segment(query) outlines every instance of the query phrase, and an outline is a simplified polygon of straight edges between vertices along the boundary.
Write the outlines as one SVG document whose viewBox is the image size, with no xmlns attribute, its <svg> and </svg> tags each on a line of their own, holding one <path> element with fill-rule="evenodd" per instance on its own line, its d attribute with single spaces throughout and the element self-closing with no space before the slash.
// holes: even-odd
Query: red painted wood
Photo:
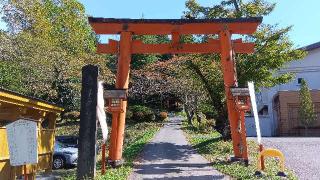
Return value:
<svg viewBox="0 0 320 180">
<path fill-rule="evenodd" d="M 219 40 L 212 40 L 208 43 L 190 44 L 192 43 L 184 44 L 179 44 L 175 43 L 169 44 L 145 44 L 138 40 L 132 41 L 132 54 L 186 54 L 190 53 L 205 54 L 220 53 L 221 49 Z M 98 44 L 97 48 L 99 53 L 108 54 L 116 54 L 119 52 L 118 47 L 119 42 L 115 41 L 111 41 L 111 43 L 107 44 Z M 254 52 L 254 43 L 244 43 L 237 41 L 233 41 L 233 46 L 235 53 L 244 53 L 246 54 Z"/>
</svg>

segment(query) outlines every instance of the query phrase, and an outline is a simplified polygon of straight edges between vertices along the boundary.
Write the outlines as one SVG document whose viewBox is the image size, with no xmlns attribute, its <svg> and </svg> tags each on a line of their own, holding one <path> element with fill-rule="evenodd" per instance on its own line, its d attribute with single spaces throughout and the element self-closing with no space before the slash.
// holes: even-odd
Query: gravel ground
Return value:
<svg viewBox="0 0 320 180">
<path fill-rule="evenodd" d="M 302 180 L 320 180 L 320 138 L 315 138 L 309 137 L 311 138 L 279 137 L 275 137 L 273 138 L 262 138 L 262 142 L 266 148 L 271 147 L 276 148 L 280 150 L 284 153 L 286 160 L 286 165 L 289 169 L 293 170 L 298 177 Z M 248 138 L 251 139 L 253 138 Z"/>
<path fill-rule="evenodd" d="M 136 162 L 132 173 L 129 178 L 129 180 L 138 180 L 143 179 L 148 180 L 165 179 L 174 180 L 172 179 L 182 180 L 186 179 L 193 180 L 202 180 L 225 179 L 231 179 L 214 169 L 209 162 L 196 152 L 188 143 L 181 129 L 180 130 L 181 119 L 173 117 L 158 133 L 152 141 L 144 148 L 143 152 Z"/>
</svg>

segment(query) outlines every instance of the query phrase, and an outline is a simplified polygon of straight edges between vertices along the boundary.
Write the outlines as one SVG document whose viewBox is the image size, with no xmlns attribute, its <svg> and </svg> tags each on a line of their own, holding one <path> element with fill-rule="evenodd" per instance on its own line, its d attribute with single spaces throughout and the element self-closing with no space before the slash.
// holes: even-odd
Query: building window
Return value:
<svg viewBox="0 0 320 180">
<path fill-rule="evenodd" d="M 298 78 L 298 84 L 300 85 L 303 79 L 304 78 Z"/>
</svg>

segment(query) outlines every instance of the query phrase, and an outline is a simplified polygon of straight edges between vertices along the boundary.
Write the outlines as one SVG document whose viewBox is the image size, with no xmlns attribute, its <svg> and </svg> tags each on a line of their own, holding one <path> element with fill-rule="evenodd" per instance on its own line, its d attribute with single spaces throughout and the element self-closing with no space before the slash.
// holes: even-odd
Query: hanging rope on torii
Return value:
<svg viewBox="0 0 320 180">
<path fill-rule="evenodd" d="M 248 163 L 248 159 L 244 112 L 249 110 L 249 102 L 247 93 L 240 93 L 244 90 L 237 89 L 238 85 L 234 60 L 234 53 L 254 53 L 254 43 L 244 43 L 241 39 L 233 40 L 231 38 L 232 34 L 250 35 L 254 33 L 259 25 L 262 21 L 262 17 L 248 18 L 224 19 L 195 19 L 191 20 L 183 19 L 124 19 L 94 18 L 90 17 L 89 21 L 96 34 L 107 34 L 109 35 L 120 34 L 120 41 L 110 40 L 108 44 L 97 44 L 97 52 L 105 54 L 118 54 L 118 62 L 115 89 L 128 89 L 131 55 L 134 54 L 174 54 L 199 53 L 204 54 L 217 53 L 221 53 L 221 60 L 228 112 L 235 159 L 241 159 Z M 127 100 L 121 100 L 119 111 L 113 109 L 112 114 L 112 128 L 110 142 L 109 157 L 112 163 L 116 164 L 121 161 L 125 122 L 125 117 L 127 104 Z M 132 35 L 171 35 L 171 42 L 167 44 L 146 44 L 139 40 L 132 40 Z M 181 35 L 196 35 L 194 34 L 206 35 L 217 34 L 219 39 L 208 39 L 208 43 L 181 43 L 180 39 Z"/>
</svg>

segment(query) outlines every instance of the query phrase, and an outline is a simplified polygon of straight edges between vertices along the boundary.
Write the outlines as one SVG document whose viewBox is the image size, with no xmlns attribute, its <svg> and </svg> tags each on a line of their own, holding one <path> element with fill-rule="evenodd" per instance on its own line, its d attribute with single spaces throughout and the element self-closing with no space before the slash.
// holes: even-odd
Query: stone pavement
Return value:
<svg viewBox="0 0 320 180">
<path fill-rule="evenodd" d="M 163 128 L 159 131 L 151 142 L 146 145 L 142 153 L 135 164 L 132 174 L 129 176 L 129 180 L 154 179 L 172 179 L 182 180 L 186 179 L 199 180 L 226 179 L 230 179 L 231 178 L 219 172 L 213 168 L 209 161 L 208 161 L 196 152 L 188 143 L 180 127 L 181 122 L 181 118 L 177 117 L 171 117 L 168 123 L 165 124 Z"/>
</svg>

